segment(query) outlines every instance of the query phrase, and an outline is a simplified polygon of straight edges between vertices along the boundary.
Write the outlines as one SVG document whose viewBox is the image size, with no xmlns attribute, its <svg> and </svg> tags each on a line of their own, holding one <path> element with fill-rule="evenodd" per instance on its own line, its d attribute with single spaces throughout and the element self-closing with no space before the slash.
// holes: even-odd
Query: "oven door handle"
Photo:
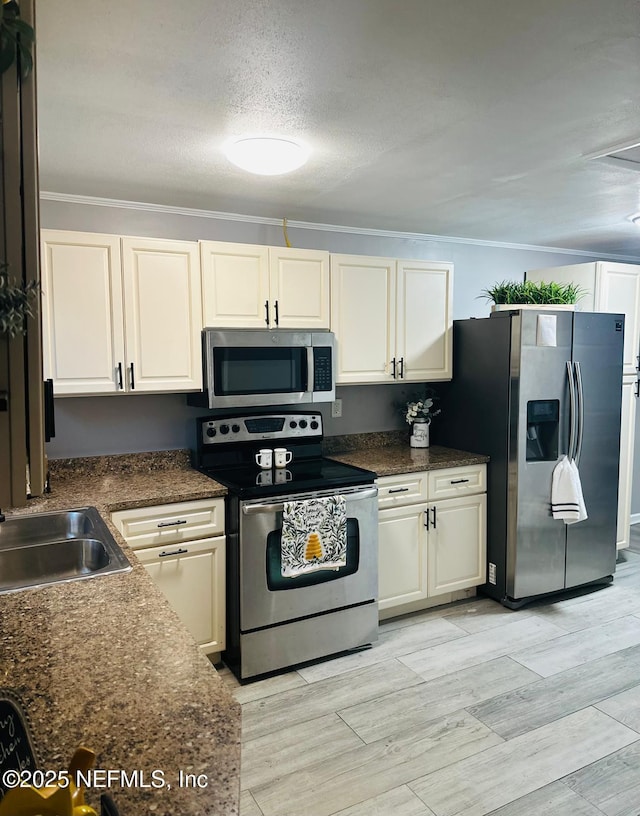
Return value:
<svg viewBox="0 0 640 816">
<path fill-rule="evenodd" d="M 252 515 L 264 513 L 269 513 L 282 512 L 284 509 L 284 502 L 273 503 L 247 504 L 242 506 L 242 513 L 245 515 Z M 337 494 L 337 497 L 342 497 L 349 501 L 363 500 L 378 497 L 378 487 L 373 487 L 358 492 L 343 494 Z"/>
</svg>

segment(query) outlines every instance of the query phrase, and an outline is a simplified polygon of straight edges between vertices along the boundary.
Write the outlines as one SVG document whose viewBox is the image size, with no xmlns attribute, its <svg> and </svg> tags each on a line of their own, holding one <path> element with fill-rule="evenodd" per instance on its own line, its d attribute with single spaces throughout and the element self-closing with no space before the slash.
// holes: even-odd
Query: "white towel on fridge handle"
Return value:
<svg viewBox="0 0 640 816">
<path fill-rule="evenodd" d="M 551 498 L 551 507 L 553 518 L 562 520 L 567 524 L 572 524 L 587 519 L 587 514 L 583 496 L 578 468 L 576 464 L 565 455 L 558 463 L 554 469 L 552 477 Z"/>
</svg>

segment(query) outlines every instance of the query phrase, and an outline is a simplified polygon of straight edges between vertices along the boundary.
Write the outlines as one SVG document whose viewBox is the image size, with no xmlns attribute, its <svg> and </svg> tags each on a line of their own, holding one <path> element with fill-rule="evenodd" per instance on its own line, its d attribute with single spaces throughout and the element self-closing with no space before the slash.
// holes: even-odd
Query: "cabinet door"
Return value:
<svg viewBox="0 0 640 816">
<path fill-rule="evenodd" d="M 427 538 L 425 524 L 425 505 L 420 504 L 379 510 L 379 610 L 385 610 L 427 597 Z"/>
<path fill-rule="evenodd" d="M 331 255 L 331 329 L 336 334 L 338 362 L 337 369 L 337 382 L 347 384 L 389 382 L 394 381 L 395 339 L 395 261 L 391 259 L 357 256 Z"/>
<path fill-rule="evenodd" d="M 204 327 L 267 328 L 267 317 L 271 320 L 268 303 L 269 297 L 269 264 L 267 247 L 223 242 L 201 241 L 200 246 Z"/>
<path fill-rule="evenodd" d="M 198 248 L 197 243 L 131 238 L 122 238 L 127 374 L 128 388 L 132 391 L 148 392 L 185 391 L 200 390 L 202 386 L 201 342 L 202 314 Z"/>
<path fill-rule="evenodd" d="M 330 321 L 329 307 L 330 303 L 329 292 L 329 253 L 324 251 L 287 248 L 269 248 L 269 266 L 271 325 L 284 328 L 328 329 Z"/>
<path fill-rule="evenodd" d="M 623 374 L 631 376 L 635 375 L 638 362 L 640 339 L 640 266 L 620 263 L 598 262 L 598 286 L 596 302 L 596 310 L 603 312 L 621 313 L 625 315 L 625 324 Z"/>
<path fill-rule="evenodd" d="M 107 394 L 119 390 L 119 364 L 124 365 L 124 349 L 120 241 L 119 236 L 63 231 L 42 230 L 41 236 L 43 289 L 43 332 L 44 376 L 54 380 L 54 394 Z"/>
<path fill-rule="evenodd" d="M 634 450 L 636 406 L 636 378 L 627 377 L 623 377 L 622 394 L 621 433 L 618 503 L 617 528 L 617 549 L 629 547 L 630 541 L 630 523 Z"/>
<path fill-rule="evenodd" d="M 216 538 L 190 542 L 174 546 L 136 550 L 136 556 L 142 563 L 201 648 L 205 653 L 218 652 L 224 649 L 225 619 L 225 537 L 221 536 Z"/>
<path fill-rule="evenodd" d="M 580 264 L 575 264 L 557 267 L 527 271 L 525 275 L 526 280 L 538 282 L 554 282 L 562 284 L 572 283 L 580 286 L 582 294 L 576 305 L 576 310 L 583 311 L 598 311 L 597 298 L 596 263 L 591 262 Z"/>
<path fill-rule="evenodd" d="M 410 381 L 427 381 L 452 379 L 452 308 L 453 264 L 398 260 L 397 273 L 396 353 L 403 379 Z"/>
<path fill-rule="evenodd" d="M 486 493 L 435 502 L 430 508 L 430 524 L 428 536 L 428 596 L 437 595 L 479 585 L 485 583 L 486 567 Z"/>
</svg>

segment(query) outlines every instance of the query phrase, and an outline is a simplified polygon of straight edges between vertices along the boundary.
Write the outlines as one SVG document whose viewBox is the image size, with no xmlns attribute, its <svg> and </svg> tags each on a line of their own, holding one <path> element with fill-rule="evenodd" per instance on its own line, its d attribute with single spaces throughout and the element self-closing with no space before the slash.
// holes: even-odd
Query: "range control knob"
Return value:
<svg viewBox="0 0 640 816">
<path fill-rule="evenodd" d="M 303 419 L 299 421 L 299 424 L 300 428 L 304 428 L 303 429 L 307 427 L 307 421 Z"/>
<path fill-rule="evenodd" d="M 216 431 L 215 427 L 209 427 L 206 432 L 206 435 L 211 438 L 216 436 L 217 431 Z"/>
<path fill-rule="evenodd" d="M 234 424 L 233 423 L 232 428 L 233 433 L 237 433 L 240 431 L 240 427 L 238 424 Z"/>
<path fill-rule="evenodd" d="M 312 420 L 310 423 L 310 428 L 314 430 L 318 429 L 319 425 L 319 424 L 316 420 Z"/>
<path fill-rule="evenodd" d="M 297 428 L 298 423 L 295 420 L 291 420 L 289 424 L 289 427 L 293 429 Z"/>
<path fill-rule="evenodd" d="M 223 435 L 227 435 L 229 432 L 229 426 L 225 424 L 222 424 L 220 427 L 220 431 Z"/>
</svg>

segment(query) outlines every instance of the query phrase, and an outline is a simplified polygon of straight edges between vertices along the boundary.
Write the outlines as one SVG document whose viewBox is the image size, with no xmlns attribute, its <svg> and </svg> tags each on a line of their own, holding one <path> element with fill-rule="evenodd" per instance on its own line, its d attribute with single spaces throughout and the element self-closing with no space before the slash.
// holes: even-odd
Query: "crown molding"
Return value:
<svg viewBox="0 0 640 816">
<path fill-rule="evenodd" d="M 300 229 L 420 241 L 457 244 L 505 249 L 545 252 L 614 261 L 633 262 L 640 263 L 640 257 L 617 254 L 612 254 L 564 248 L 524 244 L 400 231 L 344 226 L 291 220 L 287 219 L 287 228 Z M 40 191 L 40 199 L 44 201 L 53 201 L 66 203 L 134 210 L 174 215 L 282 227 L 283 219 L 277 218 L 172 206 L 46 191 Z"/>
</svg>

